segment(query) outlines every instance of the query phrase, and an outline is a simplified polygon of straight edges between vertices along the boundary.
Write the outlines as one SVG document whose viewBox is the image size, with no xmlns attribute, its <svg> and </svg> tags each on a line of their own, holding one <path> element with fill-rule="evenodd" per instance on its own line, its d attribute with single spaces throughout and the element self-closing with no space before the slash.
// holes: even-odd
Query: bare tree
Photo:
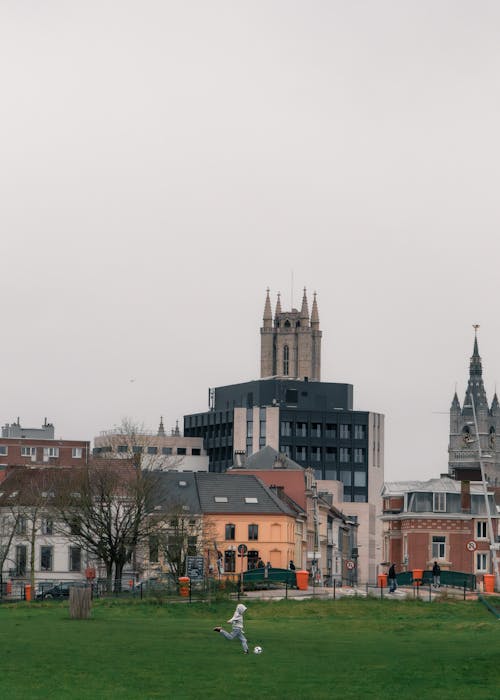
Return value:
<svg viewBox="0 0 500 700">
<path fill-rule="evenodd" d="M 87 467 L 73 471 L 64 489 L 60 489 L 54 501 L 55 520 L 63 527 L 69 539 L 102 563 L 105 567 L 108 590 L 112 590 L 113 578 L 115 591 L 119 588 L 124 567 L 130 562 L 138 545 L 147 541 L 157 521 L 149 516 L 147 506 L 149 494 L 155 487 L 156 474 L 139 469 L 128 461 L 110 459 L 106 460 L 92 460 Z"/>
</svg>

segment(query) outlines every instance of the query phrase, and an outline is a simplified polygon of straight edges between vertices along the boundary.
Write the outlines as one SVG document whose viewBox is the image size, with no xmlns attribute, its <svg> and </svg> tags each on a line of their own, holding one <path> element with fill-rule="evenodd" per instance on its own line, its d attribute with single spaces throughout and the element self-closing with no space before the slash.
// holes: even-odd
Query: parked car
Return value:
<svg viewBox="0 0 500 700">
<path fill-rule="evenodd" d="M 65 582 L 54 585 L 48 588 L 43 588 L 37 592 L 36 598 L 37 600 L 52 599 L 62 599 L 69 598 L 70 587 L 86 587 L 87 583 L 75 582 Z"/>
</svg>

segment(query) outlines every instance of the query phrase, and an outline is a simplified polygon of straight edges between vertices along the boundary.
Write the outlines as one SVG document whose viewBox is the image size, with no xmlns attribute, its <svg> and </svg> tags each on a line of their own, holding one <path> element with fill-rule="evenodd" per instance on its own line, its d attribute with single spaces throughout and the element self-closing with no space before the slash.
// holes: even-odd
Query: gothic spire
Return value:
<svg viewBox="0 0 500 700">
<path fill-rule="evenodd" d="M 301 327 L 309 327 L 309 316 L 307 296 L 306 292 L 306 288 L 304 287 L 303 297 L 302 301 L 302 305 L 300 315 Z"/>
<path fill-rule="evenodd" d="M 460 410 L 460 405 L 458 397 L 457 392 L 455 391 L 452 402 L 451 406 L 451 410 Z"/>
<path fill-rule="evenodd" d="M 277 297 L 277 301 L 275 311 L 275 319 L 282 313 L 280 297 L 280 292 L 278 292 Z"/>
<path fill-rule="evenodd" d="M 311 320 L 311 327 L 314 329 L 319 329 L 319 316 L 317 303 L 316 296 L 316 292 L 314 292 L 313 303 L 312 307 Z"/>
<path fill-rule="evenodd" d="M 164 424 L 163 423 L 163 418 L 161 415 L 160 420 L 160 422 L 157 435 L 163 437 L 165 436 Z"/>
<path fill-rule="evenodd" d="M 267 291 L 265 305 L 263 317 L 263 328 L 272 328 L 272 314 L 269 290 L 268 286 Z"/>
<path fill-rule="evenodd" d="M 475 334 L 473 350 L 473 354 L 470 359 L 470 367 L 468 384 L 464 401 L 464 407 L 471 405 L 471 395 L 473 398 L 476 412 L 480 409 L 488 409 L 486 394 L 482 377 L 482 364 L 478 349 L 477 332 L 479 325 L 475 324 L 474 327 Z"/>
</svg>

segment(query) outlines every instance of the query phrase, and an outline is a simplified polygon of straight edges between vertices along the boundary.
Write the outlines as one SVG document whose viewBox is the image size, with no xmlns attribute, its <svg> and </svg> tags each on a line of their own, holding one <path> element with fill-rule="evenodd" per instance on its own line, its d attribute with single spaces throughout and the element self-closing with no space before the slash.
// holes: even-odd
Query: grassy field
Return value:
<svg viewBox="0 0 500 700">
<path fill-rule="evenodd" d="M 90 621 L 72 621 L 65 603 L 4 605 L 0 607 L 0 699 L 5 700 L 111 699 L 194 698 L 288 698 L 292 699 L 347 698 L 382 700 L 409 698 L 469 700 L 500 698 L 500 622 L 478 602 L 435 602 L 345 599 L 335 602 L 319 601 L 261 603 L 249 601 L 245 627 L 250 644 L 264 647 L 262 655 L 244 655 L 237 641 L 230 642 L 213 632 L 213 626 L 224 623 L 234 611 L 234 603 L 159 606 L 143 602 L 97 601 Z"/>
</svg>

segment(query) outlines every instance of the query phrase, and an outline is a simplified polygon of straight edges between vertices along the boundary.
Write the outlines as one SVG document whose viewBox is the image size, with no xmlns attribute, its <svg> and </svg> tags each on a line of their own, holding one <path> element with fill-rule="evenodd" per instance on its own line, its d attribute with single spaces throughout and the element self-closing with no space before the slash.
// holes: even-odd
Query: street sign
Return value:
<svg viewBox="0 0 500 700">
<path fill-rule="evenodd" d="M 355 567 L 355 562 L 351 560 L 347 560 L 346 563 L 346 568 L 349 570 L 353 570 Z"/>
<path fill-rule="evenodd" d="M 246 554 L 247 552 L 247 546 L 244 544 L 239 544 L 237 549 L 239 554 L 242 555 Z"/>
<path fill-rule="evenodd" d="M 466 545 L 467 550 L 472 552 L 476 550 L 477 548 L 477 543 L 473 540 L 471 540 L 467 542 Z"/>
<path fill-rule="evenodd" d="M 192 581 L 203 580 L 204 572 L 204 560 L 203 556 L 187 556 L 186 574 Z"/>
</svg>

